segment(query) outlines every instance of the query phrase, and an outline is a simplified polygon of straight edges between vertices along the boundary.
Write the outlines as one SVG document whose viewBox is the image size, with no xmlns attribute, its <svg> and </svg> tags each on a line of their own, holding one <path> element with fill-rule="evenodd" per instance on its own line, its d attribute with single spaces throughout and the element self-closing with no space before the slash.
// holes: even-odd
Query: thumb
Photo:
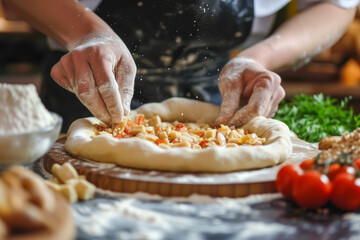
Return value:
<svg viewBox="0 0 360 240">
<path fill-rule="evenodd" d="M 67 90 L 71 92 L 74 92 L 72 86 L 72 85 L 65 74 L 63 68 L 62 70 L 62 65 L 58 62 L 52 67 L 50 75 L 55 82 Z"/>
</svg>

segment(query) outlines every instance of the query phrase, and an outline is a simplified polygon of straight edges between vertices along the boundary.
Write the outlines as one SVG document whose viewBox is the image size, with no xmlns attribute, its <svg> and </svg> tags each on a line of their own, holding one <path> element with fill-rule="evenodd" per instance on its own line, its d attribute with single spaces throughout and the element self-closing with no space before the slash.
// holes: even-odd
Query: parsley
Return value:
<svg viewBox="0 0 360 240">
<path fill-rule="evenodd" d="M 311 96 L 302 94 L 294 96 L 292 100 L 288 103 L 282 101 L 279 107 L 279 109 L 274 118 L 286 123 L 292 131 L 296 133 L 299 138 L 309 142 L 317 142 L 327 136 L 341 136 L 346 131 L 350 132 L 360 126 L 360 115 L 354 115 L 354 111 L 352 107 L 347 106 L 352 97 L 347 97 L 340 101 L 334 98 L 326 97 L 321 94 Z"/>
</svg>

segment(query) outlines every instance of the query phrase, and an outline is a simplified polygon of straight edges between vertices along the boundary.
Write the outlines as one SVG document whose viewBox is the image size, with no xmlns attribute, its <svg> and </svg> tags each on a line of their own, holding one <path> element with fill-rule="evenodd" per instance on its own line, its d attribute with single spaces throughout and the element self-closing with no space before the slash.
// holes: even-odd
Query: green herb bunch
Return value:
<svg viewBox="0 0 360 240">
<path fill-rule="evenodd" d="M 340 101 L 334 98 L 326 97 L 321 94 L 311 96 L 302 94 L 294 96 L 292 100 L 288 103 L 282 100 L 278 111 L 274 118 L 286 123 L 292 131 L 296 133 L 299 138 L 309 142 L 317 142 L 327 136 L 340 136 L 346 131 L 350 132 L 360 126 L 360 115 L 354 115 L 354 108 L 347 106 L 352 97 L 347 97 Z"/>
</svg>

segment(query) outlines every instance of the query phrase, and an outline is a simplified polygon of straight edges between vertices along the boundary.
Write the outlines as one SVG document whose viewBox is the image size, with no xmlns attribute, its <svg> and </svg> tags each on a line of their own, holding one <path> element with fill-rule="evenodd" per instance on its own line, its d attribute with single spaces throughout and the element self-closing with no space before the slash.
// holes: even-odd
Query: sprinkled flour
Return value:
<svg viewBox="0 0 360 240">
<path fill-rule="evenodd" d="M 31 84 L 26 85 L 10 84 L 4 84 L 0 83 L 0 134 L 13 134 L 37 130 L 49 126 L 55 122 L 55 120 L 51 113 L 46 110 L 37 93 L 35 86 Z"/>
</svg>

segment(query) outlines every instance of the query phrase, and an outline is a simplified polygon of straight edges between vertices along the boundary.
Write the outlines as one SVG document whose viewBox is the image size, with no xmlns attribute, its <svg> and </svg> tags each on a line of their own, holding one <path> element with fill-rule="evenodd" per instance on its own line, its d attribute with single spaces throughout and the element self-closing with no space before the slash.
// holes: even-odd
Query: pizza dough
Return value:
<svg viewBox="0 0 360 240">
<path fill-rule="evenodd" d="M 240 170 L 262 168 L 272 166 L 282 162 L 288 158 L 292 151 L 292 145 L 290 139 L 290 132 L 286 124 L 279 121 L 259 116 L 255 118 L 241 128 L 243 128 L 255 133 L 260 137 L 266 138 L 265 145 L 253 146 L 244 145 L 234 148 L 214 147 L 203 149 L 179 148 L 163 149 L 149 141 L 137 138 L 123 139 L 119 140 L 109 136 L 96 135 L 97 130 L 94 125 L 102 122 L 95 118 L 88 118 L 76 120 L 69 129 L 65 146 L 66 151 L 76 156 L 94 161 L 110 163 L 116 163 L 121 166 L 134 168 L 181 172 L 228 172 Z M 187 122 L 210 123 L 214 121 L 218 115 L 219 111 L 219 107 L 211 104 L 193 100 L 178 98 L 173 98 L 160 103 L 145 104 L 131 113 L 132 115 L 144 114 L 146 118 L 151 118 L 154 116 L 159 115 L 163 121 L 174 121 Z"/>
</svg>

